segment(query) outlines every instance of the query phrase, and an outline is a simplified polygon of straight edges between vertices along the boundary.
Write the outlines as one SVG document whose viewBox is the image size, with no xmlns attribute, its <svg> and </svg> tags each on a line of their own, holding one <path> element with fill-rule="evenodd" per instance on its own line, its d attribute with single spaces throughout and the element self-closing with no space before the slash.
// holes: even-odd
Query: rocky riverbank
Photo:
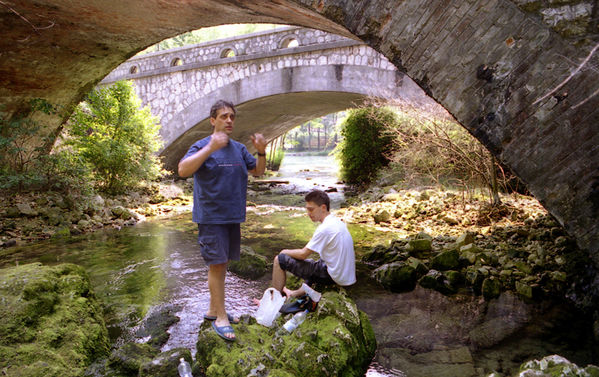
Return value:
<svg viewBox="0 0 599 377">
<path fill-rule="evenodd" d="M 52 192 L 17 194 L 6 197 L 0 204 L 0 248 L 20 245 L 51 238 L 65 237 L 91 232 L 104 228 L 122 228 L 147 219 L 168 216 L 187 211 L 191 203 L 191 183 L 186 181 L 154 183 L 142 190 L 118 196 L 109 196 L 98 194 L 88 195 Z"/>
</svg>

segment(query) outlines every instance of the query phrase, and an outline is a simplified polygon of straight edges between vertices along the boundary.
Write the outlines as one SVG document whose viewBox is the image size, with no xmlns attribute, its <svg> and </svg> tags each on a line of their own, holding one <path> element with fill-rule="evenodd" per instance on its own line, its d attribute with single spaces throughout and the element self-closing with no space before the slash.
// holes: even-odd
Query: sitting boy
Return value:
<svg viewBox="0 0 599 377">
<path fill-rule="evenodd" d="M 288 297 L 302 297 L 307 293 L 311 293 L 313 297 L 313 290 L 309 287 L 314 284 L 349 286 L 356 282 L 355 267 L 355 258 L 352 238 L 345 224 L 339 219 L 330 213 L 330 199 L 325 192 L 318 190 L 313 190 L 305 196 L 307 214 L 313 222 L 320 222 L 311 239 L 303 249 L 283 249 L 274 259 L 272 282 L 273 287 Z M 299 302 L 299 307 L 295 302 L 293 307 L 286 305 L 280 310 L 284 312 L 292 312 L 304 309 L 315 310 L 317 300 L 312 300 L 303 297 Z M 291 290 L 286 287 L 286 270 L 305 280 L 305 284 L 297 290 Z M 313 253 L 318 253 L 321 258 L 317 261 L 307 258 Z M 316 292 L 317 298 L 320 295 Z"/>
</svg>

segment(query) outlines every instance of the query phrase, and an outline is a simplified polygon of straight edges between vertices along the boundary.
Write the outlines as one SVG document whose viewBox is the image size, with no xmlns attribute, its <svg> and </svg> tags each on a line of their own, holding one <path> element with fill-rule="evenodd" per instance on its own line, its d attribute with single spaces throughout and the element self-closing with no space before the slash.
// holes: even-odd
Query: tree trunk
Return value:
<svg viewBox="0 0 599 377">
<path fill-rule="evenodd" d="M 496 160 L 494 156 L 490 155 L 491 182 L 492 202 L 492 206 L 497 206 L 501 204 L 501 200 L 499 196 L 499 192 L 497 175 L 496 164 Z"/>
</svg>

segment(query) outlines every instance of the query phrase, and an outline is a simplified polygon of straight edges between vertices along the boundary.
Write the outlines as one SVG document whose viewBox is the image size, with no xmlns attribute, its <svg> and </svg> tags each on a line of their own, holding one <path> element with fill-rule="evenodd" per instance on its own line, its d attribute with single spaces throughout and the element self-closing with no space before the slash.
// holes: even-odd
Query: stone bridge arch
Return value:
<svg viewBox="0 0 599 377">
<path fill-rule="evenodd" d="M 591 254 L 595 262 L 599 261 L 599 73 L 587 67 L 598 64 L 594 46 L 599 40 L 596 30 L 597 3 L 591 0 L 537 1 L 511 0 L 377 0 L 357 2 L 341 0 L 300 0 L 225 2 L 213 0 L 192 0 L 184 2 L 149 0 L 76 2 L 64 0 L 35 0 L 0 8 L 2 39 L 0 43 L 0 101 L 4 106 L 3 113 L 8 116 L 27 111 L 27 101 L 32 98 L 45 98 L 60 105 L 69 106 L 76 103 L 111 70 L 138 51 L 164 38 L 202 27 L 231 23 L 264 22 L 302 25 L 361 39 L 388 58 L 397 68 L 406 73 L 519 176 L 541 202 Z M 57 132 L 62 118 L 49 123 L 39 137 Z"/>
<path fill-rule="evenodd" d="M 211 92 L 192 103 L 174 116 L 167 124 L 163 124 L 162 136 L 165 141 L 165 147 L 161 154 L 166 168 L 176 171 L 176 165 L 193 142 L 210 134 L 212 130 L 208 118 L 210 107 L 218 99 L 223 98 L 232 101 L 238 109 L 234 138 L 250 146 L 250 135 L 256 132 L 263 133 L 268 141 L 298 125 L 311 119 L 359 105 L 368 98 L 400 99 L 413 102 L 422 101 L 421 89 L 399 71 L 347 65 L 327 65 L 325 66 L 308 66 L 288 67 L 258 74 L 232 82 Z"/>
</svg>

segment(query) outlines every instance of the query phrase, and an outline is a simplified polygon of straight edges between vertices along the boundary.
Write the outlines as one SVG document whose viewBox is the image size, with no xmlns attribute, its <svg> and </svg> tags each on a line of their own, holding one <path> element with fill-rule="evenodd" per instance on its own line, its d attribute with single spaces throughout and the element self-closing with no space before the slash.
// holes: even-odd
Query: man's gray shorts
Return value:
<svg viewBox="0 0 599 377">
<path fill-rule="evenodd" d="M 198 224 L 198 242 L 201 248 L 201 254 L 206 264 L 210 265 L 226 263 L 230 260 L 240 260 L 240 223 L 235 224 Z"/>
<path fill-rule="evenodd" d="M 307 285 L 318 284 L 327 285 L 336 284 L 329 274 L 325 263 L 321 260 L 315 261 L 311 259 L 299 260 L 292 257 L 286 254 L 279 254 L 277 259 L 282 270 L 291 272 L 292 274 L 305 280 Z"/>
</svg>

